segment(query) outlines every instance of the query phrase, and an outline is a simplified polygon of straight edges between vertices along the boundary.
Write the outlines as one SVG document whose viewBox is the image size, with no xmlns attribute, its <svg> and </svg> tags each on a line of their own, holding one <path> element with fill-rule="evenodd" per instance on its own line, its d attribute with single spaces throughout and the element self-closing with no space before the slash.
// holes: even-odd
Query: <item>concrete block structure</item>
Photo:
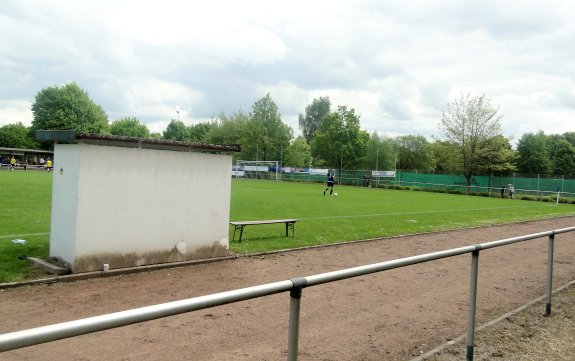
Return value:
<svg viewBox="0 0 575 361">
<path fill-rule="evenodd" d="M 228 254 L 232 159 L 232 153 L 241 151 L 239 145 L 220 145 L 196 144 L 62 131 L 38 131 L 37 138 L 57 141 L 54 150 L 54 162 L 50 249 L 50 256 L 60 258 L 69 264 L 73 273 L 102 270 L 105 264 L 112 269 L 216 257 Z"/>
</svg>

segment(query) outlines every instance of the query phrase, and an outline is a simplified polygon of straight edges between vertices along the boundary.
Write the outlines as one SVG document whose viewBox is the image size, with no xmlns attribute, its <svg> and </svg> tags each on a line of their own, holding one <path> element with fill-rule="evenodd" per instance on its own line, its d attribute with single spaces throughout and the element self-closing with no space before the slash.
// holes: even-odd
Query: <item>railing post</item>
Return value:
<svg viewBox="0 0 575 361">
<path fill-rule="evenodd" d="M 469 300 L 468 321 L 467 342 L 466 359 L 470 361 L 473 360 L 474 350 L 475 319 L 476 315 L 476 303 L 477 289 L 478 269 L 479 247 L 478 249 L 472 252 L 471 272 L 470 283 L 470 296 Z"/>
<path fill-rule="evenodd" d="M 547 277 L 546 301 L 546 308 L 545 315 L 550 317 L 551 311 L 552 286 L 553 278 L 553 269 L 554 247 L 554 240 L 555 234 L 553 233 L 549 235 L 548 244 L 548 254 Z"/>
<path fill-rule="evenodd" d="M 289 321 L 288 340 L 287 361 L 297 361 L 298 354 L 299 332 L 300 304 L 302 292 L 302 288 L 307 285 L 307 279 L 303 278 L 296 278 L 291 280 L 294 286 L 290 291 L 290 306 Z"/>
</svg>

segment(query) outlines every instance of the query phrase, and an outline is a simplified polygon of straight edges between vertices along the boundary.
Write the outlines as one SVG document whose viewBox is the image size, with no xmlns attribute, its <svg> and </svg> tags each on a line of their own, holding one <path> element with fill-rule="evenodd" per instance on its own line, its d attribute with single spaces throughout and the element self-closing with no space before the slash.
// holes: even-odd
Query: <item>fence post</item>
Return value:
<svg viewBox="0 0 575 361">
<path fill-rule="evenodd" d="M 493 192 L 493 173 L 492 171 L 490 175 L 489 173 L 489 191 L 488 189 L 489 194 L 489 198 L 491 198 L 491 192 Z"/>
<path fill-rule="evenodd" d="M 546 308 L 545 315 L 550 317 L 551 311 L 552 285 L 553 277 L 553 269 L 554 247 L 554 239 L 555 233 L 549 235 L 548 242 L 548 257 L 547 278 L 546 301 Z"/>
<path fill-rule="evenodd" d="M 476 306 L 477 290 L 478 268 L 479 248 L 477 245 L 477 250 L 472 252 L 471 272 L 470 285 L 470 296 L 469 300 L 468 321 L 467 342 L 466 359 L 469 361 L 473 360 L 474 352 L 474 340 L 475 326 Z"/>
<path fill-rule="evenodd" d="M 307 280 L 302 277 L 300 278 L 296 278 L 291 280 L 294 286 L 290 291 L 290 306 L 289 321 L 288 340 L 287 361 L 297 361 L 298 353 L 299 331 L 300 308 L 300 304 L 302 292 L 302 288 L 307 285 Z"/>
</svg>

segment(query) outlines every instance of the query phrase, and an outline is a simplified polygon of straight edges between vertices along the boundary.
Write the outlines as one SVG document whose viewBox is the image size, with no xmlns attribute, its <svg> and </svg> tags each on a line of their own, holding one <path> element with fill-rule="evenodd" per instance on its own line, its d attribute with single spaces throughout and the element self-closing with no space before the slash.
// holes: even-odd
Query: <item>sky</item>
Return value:
<svg viewBox="0 0 575 361">
<path fill-rule="evenodd" d="M 424 0 L 398 1 L 367 0 L 291 1 L 227 0 L 194 1 L 70 0 L 0 0 L 0 126 L 20 122 L 29 127 L 33 118 L 30 108 L 37 93 L 45 88 L 76 82 L 107 114 L 110 122 L 126 117 L 136 117 L 154 132 L 162 132 L 171 119 L 178 119 L 189 125 L 207 121 L 223 113 L 250 112 L 254 103 L 269 93 L 284 120 L 299 136 L 298 117 L 315 98 L 329 97 L 334 111 L 340 105 L 352 108 L 360 115 L 361 128 L 381 136 L 422 135 L 429 139 L 442 138 L 438 125 L 448 104 L 466 94 L 477 96 L 485 95 L 501 117 L 502 134 L 517 141 L 524 133 L 543 131 L 547 134 L 561 134 L 575 129 L 575 1 Z"/>
</svg>

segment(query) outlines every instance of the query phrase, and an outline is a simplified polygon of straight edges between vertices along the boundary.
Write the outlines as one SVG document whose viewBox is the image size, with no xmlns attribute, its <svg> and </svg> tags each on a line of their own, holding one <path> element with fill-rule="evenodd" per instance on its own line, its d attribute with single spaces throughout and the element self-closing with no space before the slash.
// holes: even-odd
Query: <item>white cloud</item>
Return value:
<svg viewBox="0 0 575 361">
<path fill-rule="evenodd" d="M 329 95 L 333 106 L 346 105 L 361 115 L 362 128 L 394 135 L 405 134 L 437 135 L 437 125 L 446 104 L 463 93 L 484 94 L 500 109 L 504 134 L 518 138 L 524 133 L 541 129 L 552 134 L 571 131 L 575 108 L 575 50 L 571 43 L 575 35 L 574 4 L 559 0 L 544 3 L 532 1 L 501 2 L 490 0 L 480 2 L 438 1 L 384 2 L 372 0 L 305 1 L 299 0 L 288 2 L 214 0 L 207 2 L 108 0 L 74 2 L 70 0 L 5 0 L 0 3 L 0 34 L 7 34 L 0 43 L 0 86 L 0 125 L 19 121 L 29 125 L 31 120 L 30 104 L 41 89 L 74 81 L 102 106 L 112 120 L 127 116 L 136 116 L 160 133 L 179 108 L 181 120 L 190 123 L 206 120 L 222 112 L 250 111 L 254 102 L 269 93 L 278 106 L 284 121 L 298 133 L 297 117 L 314 98 Z"/>
<path fill-rule="evenodd" d="M 26 126 L 30 126 L 32 118 L 31 103 L 30 101 L 22 100 L 4 100 L 0 99 L 0 126 L 19 122 Z"/>
<path fill-rule="evenodd" d="M 154 79 L 149 79 L 135 83 L 126 92 L 124 108 L 130 115 L 135 116 L 140 119 L 144 119 L 150 116 L 157 119 L 167 120 L 179 118 L 186 123 L 191 124 L 189 117 L 194 105 L 205 101 L 203 93 L 194 89 L 177 84 Z"/>
</svg>

